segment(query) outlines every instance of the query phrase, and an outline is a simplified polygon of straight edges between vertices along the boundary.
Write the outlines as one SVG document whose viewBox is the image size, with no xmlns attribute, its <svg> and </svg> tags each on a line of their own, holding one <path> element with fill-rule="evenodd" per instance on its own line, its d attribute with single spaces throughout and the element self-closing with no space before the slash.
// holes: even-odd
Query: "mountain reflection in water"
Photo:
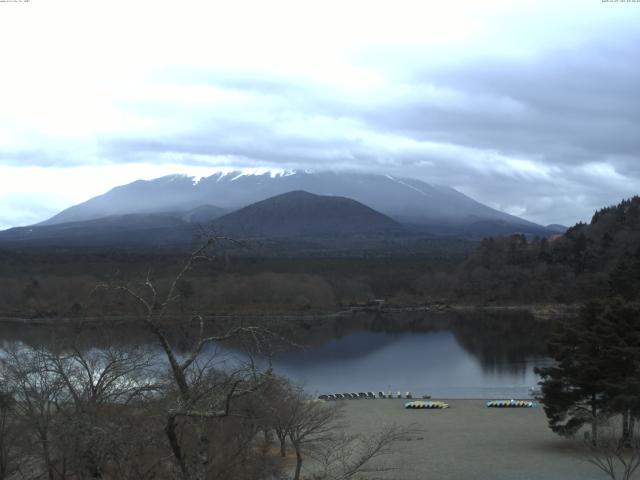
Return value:
<svg viewBox="0 0 640 480">
<path fill-rule="evenodd" d="M 286 325 L 287 334 L 294 338 L 295 343 L 307 345 L 304 349 L 281 348 L 273 354 L 271 360 L 275 371 L 302 385 L 310 394 L 370 391 L 410 391 L 417 396 L 427 394 L 441 398 L 521 398 L 527 396 L 528 389 L 539 381 L 533 371 L 534 366 L 549 363 L 545 356 L 545 342 L 554 320 L 538 321 L 525 313 L 492 315 L 484 313 L 431 315 L 413 314 L 379 314 L 327 319 L 303 319 Z M 37 327 L 17 327 L 2 325 L 0 329 L 0 342 L 6 345 L 17 341 L 50 348 L 77 334 L 65 328 Z M 144 329 L 119 326 L 106 334 L 101 330 L 87 331 L 75 338 L 81 338 L 85 348 L 99 348 L 107 343 L 140 344 L 155 349 L 155 343 Z M 205 356 L 217 355 L 239 357 L 235 347 L 216 345 L 202 351 Z M 176 346 L 184 340 L 178 330 L 184 334 L 184 329 L 176 329 Z"/>
<path fill-rule="evenodd" d="M 536 384 L 537 378 L 533 372 L 534 366 L 542 359 L 525 358 L 517 362 L 485 365 L 463 348 L 452 331 L 436 331 L 427 333 L 418 332 L 404 333 L 356 332 L 339 339 L 332 340 L 321 346 L 302 351 L 281 353 L 274 356 L 273 363 L 275 370 L 304 385 L 307 390 L 313 393 L 352 392 L 371 391 L 410 391 L 418 395 L 426 393 L 443 398 L 459 398 L 520 397 L 526 396 L 528 387 Z"/>
<path fill-rule="evenodd" d="M 301 321 L 298 343 L 306 345 L 303 349 L 287 349 L 275 353 L 271 360 L 275 371 L 292 379 L 313 394 L 373 391 L 409 391 L 418 396 L 426 394 L 442 398 L 528 398 L 528 389 L 539 382 L 533 367 L 549 363 L 546 357 L 546 340 L 554 321 L 538 321 L 526 313 L 480 314 L 450 314 L 428 315 L 421 313 L 393 315 L 381 314 L 319 322 Z"/>
</svg>

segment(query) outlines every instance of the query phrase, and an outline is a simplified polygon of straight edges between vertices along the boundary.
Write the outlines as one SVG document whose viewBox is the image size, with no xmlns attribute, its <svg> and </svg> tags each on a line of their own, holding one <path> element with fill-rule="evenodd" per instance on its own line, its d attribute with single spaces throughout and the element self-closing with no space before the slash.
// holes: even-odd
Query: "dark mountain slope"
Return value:
<svg viewBox="0 0 640 480">
<path fill-rule="evenodd" d="M 74 247 L 118 247 L 141 246 L 167 246 L 188 244 L 192 238 L 192 225 L 171 214 L 131 214 L 113 216 L 92 220 L 50 225 L 43 225 L 28 227 L 20 227 L 0 232 L 0 245 L 4 246 L 25 247 L 45 246 Z"/>
<path fill-rule="evenodd" d="M 210 205 L 203 205 L 188 211 L 137 214 L 113 215 L 90 220 L 19 227 L 0 232 L 0 245 L 4 244 L 28 246 L 81 246 L 94 247 L 103 246 L 188 245 L 193 236 L 194 226 L 199 224 L 206 227 L 212 221 L 224 215 L 228 210 Z"/>
<path fill-rule="evenodd" d="M 188 248 L 201 230 L 196 224 L 204 224 L 205 230 L 239 239 L 258 238 L 265 241 L 261 243 L 261 254 L 299 254 L 323 251 L 357 252 L 369 249 L 388 252 L 406 248 L 398 238 L 411 239 L 418 249 L 423 248 L 425 235 L 415 234 L 379 212 L 348 198 L 316 195 L 298 191 L 284 194 L 254 204 L 211 221 L 222 212 L 219 207 L 205 206 L 182 213 L 116 215 L 93 220 L 15 228 L 0 233 L 0 247 L 43 247 Z"/>
<path fill-rule="evenodd" d="M 217 219 L 212 225 L 215 230 L 225 234 L 246 237 L 289 238 L 344 237 L 354 235 L 389 235 L 406 233 L 406 229 L 390 218 L 360 203 L 348 198 L 316 195 L 301 191 L 293 191 L 261 201 Z"/>
<path fill-rule="evenodd" d="M 230 212 L 228 209 L 224 209 L 213 205 L 202 205 L 178 216 L 188 223 L 207 223 L 224 215 Z"/>
</svg>

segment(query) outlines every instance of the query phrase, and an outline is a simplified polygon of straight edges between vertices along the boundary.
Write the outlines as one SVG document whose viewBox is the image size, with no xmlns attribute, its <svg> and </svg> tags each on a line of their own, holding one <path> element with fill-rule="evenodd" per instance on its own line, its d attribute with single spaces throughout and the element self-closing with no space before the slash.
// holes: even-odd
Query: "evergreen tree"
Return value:
<svg viewBox="0 0 640 480">
<path fill-rule="evenodd" d="M 624 442 L 629 440 L 635 418 L 640 416 L 640 309 L 615 298 L 604 302 L 591 302 L 583 308 L 577 320 L 563 324 L 549 345 L 549 351 L 556 364 L 550 367 L 536 369 L 542 378 L 541 382 L 545 412 L 552 430 L 561 435 L 572 436 L 587 423 L 591 425 L 593 443 L 597 444 L 597 425 L 600 420 L 616 414 L 622 414 L 622 433 Z"/>
<path fill-rule="evenodd" d="M 622 439 L 626 444 L 630 443 L 634 421 L 640 414 L 640 309 L 635 305 L 617 299 L 607 302 L 600 318 L 602 335 L 600 340 L 606 347 L 603 352 L 602 363 L 607 366 L 608 372 L 607 380 L 605 384 L 608 407 L 612 412 L 621 414 L 622 420 Z"/>
<path fill-rule="evenodd" d="M 607 373 L 599 361 L 602 357 L 602 344 L 598 341 L 596 332 L 598 320 L 602 307 L 596 303 L 592 303 L 583 308 L 579 320 L 563 322 L 548 345 L 550 356 L 557 362 L 553 366 L 535 369 L 542 379 L 541 385 L 545 412 L 551 429 L 560 435 L 571 436 L 586 424 L 591 424 L 592 442 L 597 442 L 597 423 L 606 410 L 607 403 L 605 397 Z"/>
<path fill-rule="evenodd" d="M 622 296 L 625 300 L 630 301 L 637 297 L 640 292 L 640 249 L 639 247 L 633 255 L 625 255 L 620 258 L 616 266 L 611 273 L 609 277 L 609 286 L 612 294 Z"/>
</svg>

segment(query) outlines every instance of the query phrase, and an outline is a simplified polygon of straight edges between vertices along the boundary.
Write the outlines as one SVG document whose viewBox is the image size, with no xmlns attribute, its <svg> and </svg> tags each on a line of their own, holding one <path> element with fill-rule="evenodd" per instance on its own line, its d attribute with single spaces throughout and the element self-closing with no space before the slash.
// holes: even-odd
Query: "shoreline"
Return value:
<svg viewBox="0 0 640 480">
<path fill-rule="evenodd" d="M 378 314 L 427 313 L 436 314 L 484 312 L 488 313 L 519 312 L 531 314 L 535 318 L 539 320 L 549 320 L 575 314 L 580 306 L 574 304 L 488 305 L 446 304 L 433 304 L 422 306 L 392 306 L 379 308 L 371 307 L 357 307 L 327 312 L 317 312 L 311 313 L 302 311 L 276 312 L 271 313 L 245 312 L 221 313 L 207 314 L 203 316 L 206 322 L 212 322 L 218 320 L 247 320 L 292 321 L 316 320 L 346 318 L 364 314 Z M 86 316 L 81 318 L 65 316 L 51 317 L 37 317 L 0 315 L 0 324 L 8 324 L 42 326 L 60 325 L 92 324 L 110 324 L 127 325 L 139 321 L 139 317 L 118 315 L 110 316 Z"/>
</svg>

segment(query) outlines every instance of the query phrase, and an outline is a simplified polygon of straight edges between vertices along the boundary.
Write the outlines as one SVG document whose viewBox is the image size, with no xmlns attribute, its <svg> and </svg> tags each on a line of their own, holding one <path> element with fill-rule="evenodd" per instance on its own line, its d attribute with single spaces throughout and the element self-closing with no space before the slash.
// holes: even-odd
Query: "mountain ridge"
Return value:
<svg viewBox="0 0 640 480">
<path fill-rule="evenodd" d="M 359 202 L 345 197 L 318 195 L 299 190 L 285 193 L 255 203 L 214 220 L 211 225 L 213 229 L 224 234 L 276 238 L 316 237 L 382 234 L 407 233 L 406 229 L 394 220 Z"/>
<path fill-rule="evenodd" d="M 317 195 L 302 191 L 294 191 L 266 199 L 225 215 L 219 215 L 225 210 L 209 205 L 198 207 L 186 213 L 176 212 L 113 215 L 96 219 L 16 228 L 0 232 L 0 247 L 54 247 L 165 248 L 188 248 L 197 236 L 209 232 L 213 235 L 232 237 L 236 240 L 260 240 L 265 247 L 263 252 L 288 251 L 358 251 L 364 249 L 395 249 L 398 236 L 416 238 L 413 232 L 386 216 L 356 201 L 342 197 Z"/>
<path fill-rule="evenodd" d="M 315 194 L 347 197 L 363 204 L 402 223 L 431 228 L 434 233 L 449 235 L 468 232 L 473 225 L 485 225 L 481 228 L 471 228 L 475 235 L 483 236 L 496 234 L 521 233 L 545 235 L 549 233 L 545 227 L 491 208 L 478 202 L 450 187 L 428 183 L 415 179 L 367 173 L 290 171 L 254 173 L 250 174 L 238 171 L 224 173 L 219 172 L 199 180 L 183 175 L 171 175 L 152 180 L 138 180 L 129 184 L 120 186 L 87 201 L 64 210 L 38 225 L 48 225 L 129 213 L 156 213 L 166 211 L 187 211 L 207 204 L 228 210 L 235 210 L 286 192 L 300 190 Z"/>
</svg>

